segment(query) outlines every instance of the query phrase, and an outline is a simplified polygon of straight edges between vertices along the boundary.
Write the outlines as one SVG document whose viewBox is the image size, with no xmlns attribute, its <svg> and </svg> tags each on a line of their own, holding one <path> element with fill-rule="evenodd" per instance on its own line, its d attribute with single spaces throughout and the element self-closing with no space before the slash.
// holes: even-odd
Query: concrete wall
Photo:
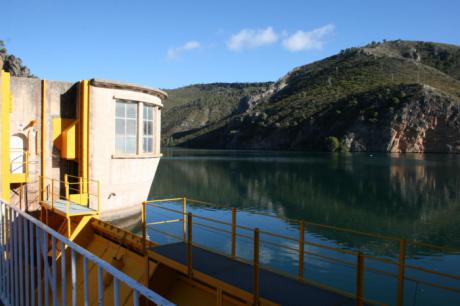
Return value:
<svg viewBox="0 0 460 306">
<path fill-rule="evenodd" d="M 11 77 L 11 84 L 12 102 L 13 108 L 10 117 L 10 137 L 14 135 L 20 136 L 26 140 L 26 145 L 25 149 L 30 152 L 29 169 L 30 184 L 26 187 L 27 198 L 23 203 L 19 203 L 19 190 L 20 186 L 12 186 L 11 199 L 11 204 L 22 207 L 28 202 L 31 203 L 31 209 L 37 209 L 38 200 L 38 178 L 40 170 L 40 139 L 41 95 L 41 81 L 38 79 Z M 35 120 L 35 124 L 31 123 Z"/>
<path fill-rule="evenodd" d="M 121 155 L 115 152 L 115 106 L 116 99 L 121 99 L 161 106 L 161 101 L 158 97 L 144 93 L 127 90 L 123 90 L 90 86 L 89 150 L 90 154 L 89 162 L 90 170 L 90 177 L 101 182 L 100 192 L 101 196 L 102 219 L 116 219 L 137 213 L 141 210 L 141 203 L 147 199 L 160 158 L 160 123 L 158 119 L 160 115 L 160 106 L 157 110 L 154 135 L 155 147 L 154 153 L 146 155 L 141 152 L 135 155 Z M 138 111 L 138 122 L 142 119 L 142 112 Z"/>
<path fill-rule="evenodd" d="M 10 116 L 10 137 L 14 135 L 19 135 L 27 140 L 27 144 L 26 149 L 30 151 L 29 180 L 26 187 L 28 198 L 24 198 L 24 203 L 26 199 L 31 210 L 38 209 L 38 183 L 40 174 L 41 160 L 41 109 L 42 101 L 41 96 L 42 84 L 41 80 L 33 78 L 11 77 L 11 91 L 13 98 L 13 110 Z M 75 92 L 73 83 L 54 81 L 46 81 L 46 117 L 45 127 L 46 131 L 45 140 L 45 176 L 56 178 L 61 178 L 64 173 L 66 166 L 66 161 L 61 160 L 58 152 L 54 146 L 52 139 L 53 133 L 53 117 L 68 117 L 76 114 L 71 112 L 76 108 Z M 12 186 L 12 203 L 19 206 L 19 186 Z M 31 123 L 35 120 L 35 124 Z"/>
</svg>

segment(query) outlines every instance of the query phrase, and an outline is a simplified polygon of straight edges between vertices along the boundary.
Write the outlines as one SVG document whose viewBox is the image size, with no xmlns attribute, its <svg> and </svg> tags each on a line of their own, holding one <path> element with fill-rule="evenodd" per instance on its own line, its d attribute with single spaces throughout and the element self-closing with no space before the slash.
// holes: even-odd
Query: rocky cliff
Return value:
<svg viewBox="0 0 460 306">
<path fill-rule="evenodd" d="M 350 48 L 324 60 L 296 68 L 275 83 L 267 83 L 259 87 L 257 92 L 245 92 L 246 107 L 241 111 L 227 113 L 213 118 L 212 122 L 201 121 L 201 125 L 192 129 L 182 129 L 180 133 L 168 133 L 168 144 L 191 147 L 239 149 L 279 149 L 402 152 L 460 152 L 459 115 L 460 95 L 460 47 L 437 43 L 402 41 L 372 43 L 360 48 Z M 180 106 L 192 113 L 195 104 L 183 99 Z M 172 112 L 165 112 L 165 121 L 172 123 L 177 116 Z M 240 101 L 224 100 L 235 108 Z M 167 126 L 168 131 L 173 131 L 175 126 Z"/>
</svg>

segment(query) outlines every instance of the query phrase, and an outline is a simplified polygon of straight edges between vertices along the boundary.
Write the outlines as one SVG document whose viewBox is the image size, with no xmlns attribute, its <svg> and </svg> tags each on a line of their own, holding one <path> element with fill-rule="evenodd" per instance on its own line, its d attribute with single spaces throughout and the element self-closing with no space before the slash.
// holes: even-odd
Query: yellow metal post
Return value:
<svg viewBox="0 0 460 306">
<path fill-rule="evenodd" d="M 80 140 L 81 138 L 80 145 L 81 151 L 79 157 L 79 171 L 80 175 L 83 179 L 82 193 L 87 193 L 87 185 L 89 177 L 89 113 L 89 85 L 88 80 L 84 80 L 80 82 L 80 99 L 81 97 L 80 106 Z"/>
<path fill-rule="evenodd" d="M 363 298 L 364 290 L 364 257 L 362 253 L 358 253 L 357 258 L 357 266 L 356 287 L 356 305 L 359 306 L 363 306 L 364 304 Z"/>
<path fill-rule="evenodd" d="M 97 211 L 99 215 L 100 212 L 100 183 L 101 182 L 97 181 Z"/>
<path fill-rule="evenodd" d="M 192 213 L 188 213 L 187 224 L 187 258 L 188 272 L 188 276 L 190 279 L 193 277 L 192 268 L 193 270 L 193 266 L 192 259 L 193 261 L 192 254 L 192 250 L 193 246 L 192 241 Z"/>
<path fill-rule="evenodd" d="M 80 177 L 78 177 L 79 185 L 78 189 L 79 187 L 79 194 L 83 193 L 82 180 L 82 178 Z"/>
<path fill-rule="evenodd" d="M 299 234 L 299 269 L 298 274 L 300 279 L 303 279 L 304 277 L 304 230 L 305 232 L 304 225 L 304 221 L 302 220 L 300 221 Z"/>
<path fill-rule="evenodd" d="M 70 198 L 70 190 L 69 190 L 70 188 L 68 180 L 68 176 L 66 173 L 64 176 L 65 192 L 66 201 L 67 200 L 71 199 Z"/>
<path fill-rule="evenodd" d="M 184 197 L 183 200 L 183 233 L 183 240 L 186 241 L 187 233 L 186 235 L 187 229 L 187 204 L 186 197 Z"/>
<path fill-rule="evenodd" d="M 54 179 L 52 179 L 51 182 L 51 206 L 53 210 L 54 208 Z"/>
<path fill-rule="evenodd" d="M 398 279 L 397 300 L 397 304 L 398 306 L 402 306 L 404 302 L 404 287 L 405 267 L 406 245 L 406 240 L 402 239 L 401 241 L 400 239 L 400 245 L 399 264 Z"/>
<path fill-rule="evenodd" d="M 26 172 L 25 174 L 26 178 L 26 182 L 28 181 L 29 175 L 29 157 L 30 153 L 27 151 L 25 151 L 25 168 Z"/>
<path fill-rule="evenodd" d="M 9 201 L 10 195 L 10 126 L 10 106 L 11 102 L 10 83 L 10 73 L 0 70 L 0 100 L 1 104 L 0 113 L 0 131 L 1 139 L 0 137 L 2 151 L 0 155 L 1 155 L 1 181 L 0 179 L 1 189 L 2 193 L 1 196 L 4 200 Z"/>
<path fill-rule="evenodd" d="M 259 305 L 260 293 L 260 273 L 259 258 L 260 250 L 259 252 L 260 244 L 260 233 L 258 228 L 254 228 L 254 233 L 253 252 L 254 250 L 253 259 L 253 304 L 254 306 L 258 306 Z"/>
<path fill-rule="evenodd" d="M 42 80 L 41 85 L 41 139 L 40 162 L 41 174 L 41 178 L 43 189 L 42 193 L 40 193 L 40 200 L 44 201 L 45 197 L 44 192 L 45 192 L 44 188 L 45 184 L 45 174 L 46 166 L 45 168 L 46 154 L 46 150 L 45 152 L 46 144 L 46 89 L 46 80 Z"/>
<path fill-rule="evenodd" d="M 236 208 L 232 208 L 232 228 L 231 247 L 231 256 L 234 257 L 236 256 Z"/>
<path fill-rule="evenodd" d="M 68 214 L 66 215 L 67 227 L 67 235 L 70 240 L 71 234 L 71 220 Z"/>
<path fill-rule="evenodd" d="M 145 200 L 142 204 L 142 210 L 141 214 L 142 214 L 141 218 L 142 224 L 142 245 L 144 258 L 145 262 L 146 272 L 146 276 L 144 280 L 144 284 L 147 288 L 148 287 L 149 275 L 149 260 L 147 254 L 147 246 L 146 248 L 147 240 L 147 234 L 146 213 L 146 203 Z"/>
<path fill-rule="evenodd" d="M 223 299 L 222 289 L 220 288 L 216 288 L 216 306 L 222 306 L 223 302 L 222 297 Z"/>
</svg>

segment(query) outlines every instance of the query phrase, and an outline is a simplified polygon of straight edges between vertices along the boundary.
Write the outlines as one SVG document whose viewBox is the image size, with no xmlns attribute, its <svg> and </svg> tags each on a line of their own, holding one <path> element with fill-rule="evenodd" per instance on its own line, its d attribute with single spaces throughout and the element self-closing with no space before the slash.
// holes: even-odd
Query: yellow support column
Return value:
<svg viewBox="0 0 460 306">
<path fill-rule="evenodd" d="M 1 115 L 0 117 L 1 123 L 1 165 L 1 189 L 2 191 L 1 198 L 6 201 L 9 201 L 10 189 L 10 120 L 9 116 L 11 108 L 10 76 L 8 72 L 1 70 L 0 74 L 1 84 L 1 91 L 0 96 L 1 107 L 0 111 Z"/>
<path fill-rule="evenodd" d="M 41 147 L 40 154 L 41 160 L 40 164 L 41 174 L 41 185 L 42 191 L 39 193 L 41 202 L 45 199 L 44 193 L 45 185 L 45 160 L 46 160 L 45 156 L 46 152 L 45 153 L 46 141 L 46 80 L 42 80 L 41 85 L 41 141 Z"/>
<path fill-rule="evenodd" d="M 84 194 L 88 193 L 88 187 L 87 185 L 89 177 L 89 164 L 88 160 L 89 152 L 89 84 L 87 80 L 80 81 L 80 139 L 81 139 L 80 143 L 81 153 L 80 151 L 79 173 L 83 180 L 82 193 Z"/>
</svg>

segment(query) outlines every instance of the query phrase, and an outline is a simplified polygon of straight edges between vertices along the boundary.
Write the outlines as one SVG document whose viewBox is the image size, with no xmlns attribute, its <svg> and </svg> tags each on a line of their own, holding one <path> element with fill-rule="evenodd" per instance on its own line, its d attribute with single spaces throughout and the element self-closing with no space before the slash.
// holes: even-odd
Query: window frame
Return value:
<svg viewBox="0 0 460 306">
<path fill-rule="evenodd" d="M 143 102 L 142 109 L 142 136 L 141 134 L 142 152 L 144 154 L 153 154 L 155 151 L 155 114 L 155 105 L 151 105 Z M 150 151 L 146 146 L 146 141 L 150 140 Z M 146 122 L 147 124 L 147 132 L 148 130 L 148 126 L 150 123 L 150 133 L 146 133 Z M 147 118 L 145 117 L 147 113 Z"/>
<path fill-rule="evenodd" d="M 159 127 L 156 126 L 159 124 L 159 113 L 161 109 L 161 106 L 155 103 L 151 103 L 142 101 L 138 101 L 124 98 L 119 98 L 114 96 L 115 108 L 114 137 L 115 135 L 114 144 L 114 154 L 112 154 L 112 158 L 120 159 L 129 158 L 150 158 L 159 157 L 162 155 L 159 150 L 158 144 L 159 138 Z M 126 120 L 134 120 L 135 120 L 135 149 L 133 152 L 119 151 L 117 145 L 117 136 L 122 135 L 126 138 L 126 131 L 127 127 Z M 135 119 L 127 116 L 126 104 L 134 104 L 136 109 L 135 114 Z M 117 120 L 124 119 L 125 121 L 125 134 L 117 134 Z M 150 114 L 147 113 L 147 122 L 150 124 L 151 128 L 150 134 L 146 135 L 144 132 L 144 126 L 146 119 L 144 119 L 146 110 L 143 108 L 150 110 Z M 125 110 L 124 117 L 120 117 L 117 113 L 117 107 L 118 103 L 125 105 L 124 112 Z M 145 150 L 144 143 L 145 139 L 149 139 L 150 143 L 151 151 Z M 124 145 L 126 149 L 126 141 Z"/>
<path fill-rule="evenodd" d="M 138 154 L 138 123 L 139 125 L 138 110 L 139 106 L 137 102 L 128 100 L 117 99 L 115 102 L 115 153 L 122 155 L 133 155 Z M 128 105 L 134 105 L 134 116 L 129 116 L 128 111 Z M 128 144 L 127 140 L 133 141 L 134 149 L 135 150 L 129 151 L 127 149 Z M 128 133 L 129 125 L 129 121 L 134 121 L 134 126 L 133 133 Z M 117 130 L 119 129 L 118 122 L 122 119 L 124 132 L 122 134 Z M 119 150 L 119 145 L 118 141 L 119 137 L 123 137 L 123 150 Z M 120 104 L 122 104 L 124 113 L 123 116 L 120 116 L 117 111 Z"/>
</svg>

